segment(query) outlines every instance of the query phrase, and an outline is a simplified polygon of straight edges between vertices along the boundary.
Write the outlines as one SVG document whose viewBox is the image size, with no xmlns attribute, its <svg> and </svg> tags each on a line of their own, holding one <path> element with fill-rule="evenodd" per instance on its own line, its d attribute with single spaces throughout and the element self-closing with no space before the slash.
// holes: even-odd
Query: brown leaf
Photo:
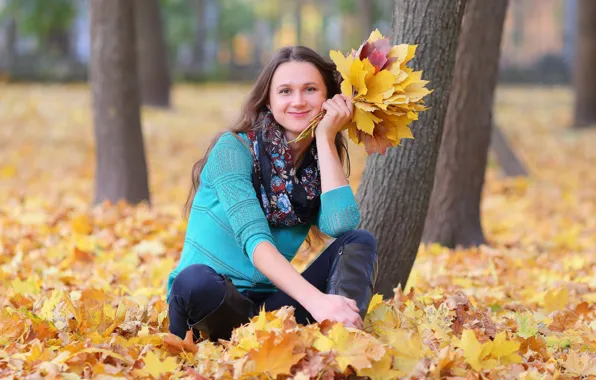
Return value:
<svg viewBox="0 0 596 380">
<path fill-rule="evenodd" d="M 194 343 L 193 338 L 193 333 L 192 329 L 186 332 L 184 341 L 174 334 L 170 333 L 163 339 L 163 345 L 165 349 L 173 355 L 177 355 L 181 352 L 190 352 L 194 354 L 198 353 L 198 346 Z"/>
<path fill-rule="evenodd" d="M 559 312 L 555 315 L 553 322 L 549 326 L 549 330 L 555 331 L 562 332 L 573 327 L 573 326 L 578 319 L 577 315 L 571 312 L 567 311 Z"/>
</svg>

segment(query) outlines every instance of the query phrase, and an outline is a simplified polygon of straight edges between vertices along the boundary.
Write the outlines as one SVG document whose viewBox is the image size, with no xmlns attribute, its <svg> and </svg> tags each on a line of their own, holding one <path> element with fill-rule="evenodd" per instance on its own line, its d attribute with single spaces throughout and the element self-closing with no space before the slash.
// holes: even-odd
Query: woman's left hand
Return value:
<svg viewBox="0 0 596 380">
<path fill-rule="evenodd" d="M 326 113 L 316 128 L 315 131 L 315 136 L 335 138 L 336 134 L 341 131 L 346 124 L 352 119 L 353 111 L 353 104 L 350 98 L 348 98 L 342 94 L 337 94 L 332 98 L 326 100 L 322 105 L 321 109 L 326 111 Z"/>
</svg>

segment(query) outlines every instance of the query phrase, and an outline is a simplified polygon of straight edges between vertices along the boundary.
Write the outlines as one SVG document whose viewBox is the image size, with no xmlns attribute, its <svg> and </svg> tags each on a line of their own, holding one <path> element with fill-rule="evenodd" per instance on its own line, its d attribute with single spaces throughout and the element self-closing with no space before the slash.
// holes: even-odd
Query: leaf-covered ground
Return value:
<svg viewBox="0 0 596 380">
<path fill-rule="evenodd" d="M 568 89 L 499 88 L 496 116 L 533 176 L 529 179 L 503 179 L 491 160 L 483 205 L 483 222 L 491 247 L 452 251 L 435 246 L 422 247 L 409 284 L 388 304 L 375 298 L 363 333 L 332 324 L 296 326 L 290 309 L 259 315 L 253 322 L 236 330 L 230 342 L 222 344 L 182 342 L 169 336 L 164 283 L 181 250 L 186 225 L 181 213 L 190 182 L 190 169 L 216 131 L 232 122 L 248 87 L 213 85 L 176 87 L 173 111 L 143 110 L 144 130 L 149 163 L 153 207 L 119 205 L 90 206 L 94 191 L 94 148 L 89 89 L 84 85 L 2 85 L 0 91 L 0 377 L 79 377 L 230 378 L 264 378 L 327 379 L 354 374 L 375 379 L 412 378 L 488 378 L 559 379 L 596 376 L 596 217 L 596 131 L 575 132 L 569 129 L 572 99 Z M 352 148 L 352 185 L 357 188 L 365 158 L 363 149 Z M 294 264 L 302 269 L 313 253 L 301 252 Z"/>
</svg>

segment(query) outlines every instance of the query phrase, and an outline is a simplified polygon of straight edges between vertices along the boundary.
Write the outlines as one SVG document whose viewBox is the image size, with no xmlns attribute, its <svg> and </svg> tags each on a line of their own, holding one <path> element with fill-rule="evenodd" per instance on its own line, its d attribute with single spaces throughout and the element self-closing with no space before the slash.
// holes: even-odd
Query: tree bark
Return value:
<svg viewBox="0 0 596 380">
<path fill-rule="evenodd" d="M 596 126 L 596 72 L 594 69 L 596 66 L 596 21 L 596 1 L 592 0 L 578 0 L 577 19 L 577 45 L 575 50 L 576 56 L 574 60 L 574 73 L 573 78 L 575 94 L 574 121 L 574 126 L 577 128 Z"/>
<path fill-rule="evenodd" d="M 117 0 L 91 0 L 90 5 L 91 43 L 91 59 L 90 74 L 93 103 L 93 116 L 96 144 L 96 192 L 95 203 L 106 201 L 116 202 L 122 199 L 134 204 L 144 200 L 149 201 L 148 181 L 144 147 L 140 117 L 139 90 L 135 50 L 134 2 Z"/>
<path fill-rule="evenodd" d="M 493 125 L 490 145 L 490 149 L 492 150 L 496 157 L 503 174 L 508 177 L 516 177 L 518 176 L 527 177 L 528 173 L 524 165 L 516 155 L 505 135 L 497 125 Z"/>
<path fill-rule="evenodd" d="M 443 126 L 451 84 L 460 27 L 466 0 L 437 1 L 433 0 L 397 0 L 394 7 L 393 24 L 393 44 L 401 43 L 418 44 L 418 50 L 411 66 L 418 70 L 423 70 L 423 78 L 429 80 L 434 92 L 428 96 L 430 109 L 421 113 L 419 121 L 413 125 L 414 140 L 404 141 L 401 147 L 388 149 L 385 155 L 374 154 L 368 157 L 358 193 L 362 217 L 361 228 L 367 229 L 377 237 L 378 243 L 379 267 L 376 290 L 386 297 L 393 297 L 393 288 L 399 284 L 405 286 L 418 250 L 433 184 L 436 161 L 441 141 Z"/>
<path fill-rule="evenodd" d="M 141 102 L 144 105 L 167 108 L 170 107 L 170 90 L 171 84 L 170 75 L 167 62 L 167 52 L 164 34 L 159 0 L 134 0 L 135 6 L 134 12 L 135 16 L 137 60 L 140 80 Z"/>
<path fill-rule="evenodd" d="M 439 153 L 433 189 L 422 240 L 427 243 L 437 242 L 444 246 L 452 248 L 459 246 L 469 247 L 486 243 L 481 223 L 480 212 L 481 197 L 491 136 L 493 99 L 498 76 L 501 39 L 508 1 L 469 0 L 463 18 L 457 53 L 450 99 L 446 116 L 441 148 Z"/>
</svg>

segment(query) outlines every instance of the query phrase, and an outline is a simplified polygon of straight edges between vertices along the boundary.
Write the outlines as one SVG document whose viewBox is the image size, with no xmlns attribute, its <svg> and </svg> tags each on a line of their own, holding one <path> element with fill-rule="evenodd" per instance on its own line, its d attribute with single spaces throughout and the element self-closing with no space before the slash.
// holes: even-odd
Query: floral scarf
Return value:
<svg viewBox="0 0 596 380">
<path fill-rule="evenodd" d="M 321 185 L 316 144 L 312 143 L 307 152 L 299 169 L 294 168 L 291 152 L 282 128 L 275 120 L 269 110 L 260 114 L 252 130 L 247 133 L 253 158 L 253 171 L 252 175 L 253 183 L 258 199 L 270 224 L 274 226 L 291 226 L 313 222 L 318 213 L 320 206 Z"/>
</svg>

